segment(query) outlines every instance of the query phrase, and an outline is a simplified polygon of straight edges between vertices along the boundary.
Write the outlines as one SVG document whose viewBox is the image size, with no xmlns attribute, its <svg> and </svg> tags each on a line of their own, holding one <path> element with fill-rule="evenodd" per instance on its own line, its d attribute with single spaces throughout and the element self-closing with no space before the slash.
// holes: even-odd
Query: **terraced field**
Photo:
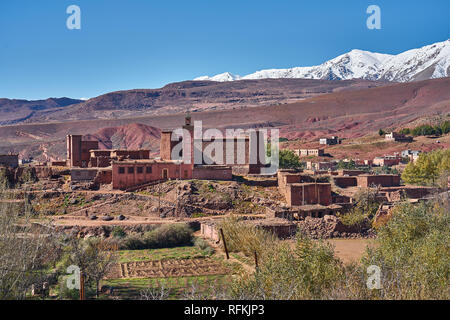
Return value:
<svg viewBox="0 0 450 320">
<path fill-rule="evenodd" d="M 171 298 L 180 298 L 193 287 L 201 291 L 209 290 L 212 286 L 219 286 L 226 285 L 232 274 L 237 273 L 238 266 L 224 261 L 222 257 L 216 254 L 210 256 L 195 246 L 187 246 L 172 248 L 136 250 L 119 250 L 119 262 L 115 268 L 101 284 L 113 289 L 113 295 L 122 299 L 139 299 L 142 293 L 149 290 L 166 290 Z"/>
</svg>

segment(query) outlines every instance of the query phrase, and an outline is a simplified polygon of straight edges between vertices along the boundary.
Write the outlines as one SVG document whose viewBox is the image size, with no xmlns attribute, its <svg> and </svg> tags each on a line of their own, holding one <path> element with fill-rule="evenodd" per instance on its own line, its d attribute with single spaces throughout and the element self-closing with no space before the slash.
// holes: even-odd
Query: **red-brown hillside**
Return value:
<svg viewBox="0 0 450 320">
<path fill-rule="evenodd" d="M 192 113 L 193 120 L 203 120 L 203 127 L 234 128 L 275 127 L 280 129 L 280 135 L 291 139 L 295 138 L 316 139 L 320 136 L 335 135 L 348 138 L 353 138 L 375 133 L 378 129 L 399 128 L 419 119 L 442 116 L 450 113 L 450 77 L 417 82 L 388 85 L 381 87 L 351 91 L 336 92 L 302 100 L 296 103 L 268 106 Z M 64 143 L 65 134 L 98 134 L 106 146 L 110 143 L 122 147 L 144 146 L 145 135 L 150 133 L 145 130 L 133 136 L 134 131 L 138 132 L 143 128 L 109 129 L 99 133 L 100 128 L 121 127 L 137 123 L 157 128 L 178 127 L 183 123 L 184 113 L 170 115 L 148 116 L 120 119 L 103 119 L 36 124 L 5 126 L 0 127 L 0 152 L 33 150 L 28 153 L 37 156 L 44 148 L 47 155 L 64 153 L 64 147 L 51 147 Z"/>
<path fill-rule="evenodd" d="M 86 140 L 95 140 L 99 141 L 99 148 L 104 149 L 120 148 L 135 149 L 143 149 L 147 148 L 152 149 L 159 145 L 160 137 L 160 129 L 142 124 L 138 123 L 133 123 L 122 126 L 116 127 L 110 127 L 104 128 L 92 134 L 87 134 L 82 138 Z"/>
</svg>

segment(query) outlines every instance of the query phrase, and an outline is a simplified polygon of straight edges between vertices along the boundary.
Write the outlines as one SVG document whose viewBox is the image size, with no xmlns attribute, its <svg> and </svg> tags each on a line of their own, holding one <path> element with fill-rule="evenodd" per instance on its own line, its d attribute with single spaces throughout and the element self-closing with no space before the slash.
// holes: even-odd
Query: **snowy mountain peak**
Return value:
<svg viewBox="0 0 450 320">
<path fill-rule="evenodd" d="M 241 77 L 228 72 L 226 72 L 214 76 L 212 77 L 204 76 L 193 79 L 196 80 L 206 80 L 222 82 L 230 81 L 239 80 Z"/>
<path fill-rule="evenodd" d="M 329 60 L 318 66 L 304 67 L 297 67 L 286 69 L 271 69 L 263 70 L 244 76 L 235 75 L 227 72 L 212 77 L 206 76 L 199 77 L 193 80 L 230 81 L 244 79 L 289 78 L 321 79 L 332 80 L 360 79 L 377 80 L 383 80 L 405 82 L 450 76 L 450 39 L 445 41 L 406 51 L 397 55 L 375 53 L 358 49 L 354 49 L 333 59 Z"/>
</svg>

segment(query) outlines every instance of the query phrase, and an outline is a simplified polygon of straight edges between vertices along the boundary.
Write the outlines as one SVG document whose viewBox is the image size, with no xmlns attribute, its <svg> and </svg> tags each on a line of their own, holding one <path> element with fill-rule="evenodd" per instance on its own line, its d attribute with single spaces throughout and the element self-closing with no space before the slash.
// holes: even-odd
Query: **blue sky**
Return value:
<svg viewBox="0 0 450 320">
<path fill-rule="evenodd" d="M 263 69 L 316 65 L 353 49 L 360 49 L 393 54 L 450 38 L 450 0 L 409 1 L 403 0 L 346 0 L 337 1 L 325 0 L 305 1 L 229 0 L 225 1 L 207 0 L 161 0 L 130 0 L 126 1 L 108 0 L 0 0 L 0 97 L 34 99 L 53 97 L 89 98 L 112 91 L 139 88 L 157 88 L 171 82 L 187 80 L 203 75 L 212 75 L 227 71 L 242 75 Z M 68 30 L 66 26 L 66 8 L 73 3 L 81 8 L 81 30 Z M 373 3 L 381 8 L 381 30 L 369 30 L 366 26 L 366 8 Z"/>
</svg>

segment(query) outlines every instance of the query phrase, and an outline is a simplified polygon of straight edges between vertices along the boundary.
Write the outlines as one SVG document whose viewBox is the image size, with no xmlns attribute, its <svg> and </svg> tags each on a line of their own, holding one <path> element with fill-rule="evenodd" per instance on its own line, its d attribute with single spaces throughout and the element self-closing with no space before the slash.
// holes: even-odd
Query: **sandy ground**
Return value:
<svg viewBox="0 0 450 320">
<path fill-rule="evenodd" d="M 349 263 L 353 261 L 357 262 L 363 255 L 365 251 L 367 246 L 373 246 L 374 240 L 372 239 L 329 239 L 327 241 L 335 246 L 335 255 L 345 263 Z"/>
</svg>

